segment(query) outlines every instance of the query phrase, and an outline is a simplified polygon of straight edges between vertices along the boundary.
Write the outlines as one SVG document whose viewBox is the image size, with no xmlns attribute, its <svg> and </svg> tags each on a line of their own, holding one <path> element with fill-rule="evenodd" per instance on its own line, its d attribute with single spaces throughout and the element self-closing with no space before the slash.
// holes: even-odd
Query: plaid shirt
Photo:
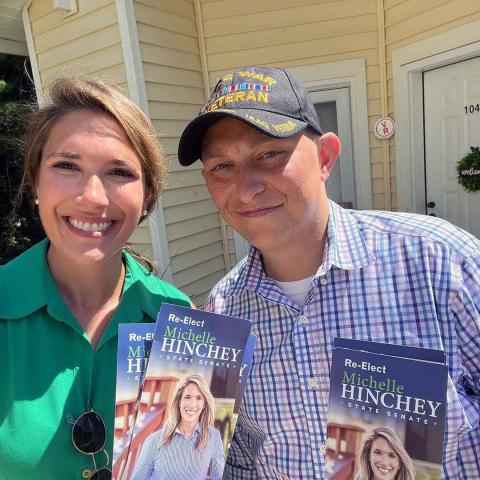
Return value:
<svg viewBox="0 0 480 480">
<path fill-rule="evenodd" d="M 328 230 L 323 263 L 313 280 L 303 308 L 292 302 L 264 272 L 259 251 L 252 247 L 249 255 L 218 283 L 207 300 L 205 308 L 219 313 L 251 319 L 258 338 L 238 424 L 224 475 L 225 479 L 301 479 L 318 480 L 324 478 L 326 429 L 329 389 L 329 376 L 333 337 L 338 336 L 439 349 L 446 351 L 450 377 L 447 395 L 447 415 L 443 462 L 445 479 L 480 480 L 480 241 L 442 220 L 427 216 L 386 212 L 347 211 L 330 201 Z"/>
</svg>

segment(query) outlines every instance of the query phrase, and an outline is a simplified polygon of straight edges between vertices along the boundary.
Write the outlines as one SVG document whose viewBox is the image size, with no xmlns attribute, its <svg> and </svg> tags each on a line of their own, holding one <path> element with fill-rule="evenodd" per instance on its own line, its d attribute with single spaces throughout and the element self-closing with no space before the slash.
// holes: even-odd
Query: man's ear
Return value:
<svg viewBox="0 0 480 480">
<path fill-rule="evenodd" d="M 341 152 L 341 144 L 340 140 L 337 135 L 332 132 L 327 132 L 321 136 L 318 140 L 318 148 L 322 171 L 324 171 L 328 176 L 332 169 Z"/>
</svg>

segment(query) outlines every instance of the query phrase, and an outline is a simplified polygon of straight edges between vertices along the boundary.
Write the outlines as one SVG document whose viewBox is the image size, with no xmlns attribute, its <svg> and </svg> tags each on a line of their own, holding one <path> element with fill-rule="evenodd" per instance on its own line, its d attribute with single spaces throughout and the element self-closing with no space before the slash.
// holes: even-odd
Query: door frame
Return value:
<svg viewBox="0 0 480 480">
<path fill-rule="evenodd" d="M 366 68 L 364 58 L 357 59 L 347 60 L 296 67 L 288 67 L 288 70 L 298 78 L 309 92 L 345 87 L 349 88 L 351 115 L 352 141 L 352 156 L 355 168 L 355 176 L 354 180 L 356 196 L 356 209 L 372 209 L 372 201 L 371 174 L 369 142 L 367 98 Z"/>
<path fill-rule="evenodd" d="M 396 163 L 397 202 L 399 211 L 425 213 L 425 169 L 423 87 L 423 72 L 480 56 L 480 42 L 478 33 L 480 29 L 480 19 L 459 27 L 453 28 L 445 32 L 392 51 L 392 63 L 394 87 L 394 107 L 396 123 L 395 143 Z"/>
<path fill-rule="evenodd" d="M 352 136 L 350 98 L 350 89 L 345 87 L 339 87 L 334 89 L 311 91 L 311 97 L 314 104 L 329 102 L 335 102 L 336 106 L 338 135 L 342 142 L 341 157 L 343 164 L 340 173 L 342 189 L 342 197 L 343 201 L 347 201 L 351 200 L 355 209 L 357 204 L 356 197 L 355 180 L 356 170 L 354 165 L 352 140 Z M 347 112 L 347 119 L 341 114 Z"/>
</svg>

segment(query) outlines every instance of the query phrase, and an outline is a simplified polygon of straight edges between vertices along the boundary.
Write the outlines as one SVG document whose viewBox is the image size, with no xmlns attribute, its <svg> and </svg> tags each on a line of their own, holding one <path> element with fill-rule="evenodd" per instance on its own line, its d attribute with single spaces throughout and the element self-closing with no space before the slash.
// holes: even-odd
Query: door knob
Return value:
<svg viewBox="0 0 480 480">
<path fill-rule="evenodd" d="M 436 205 L 437 204 L 433 201 L 431 201 L 427 203 L 427 207 L 430 208 L 434 208 Z"/>
<path fill-rule="evenodd" d="M 430 213 L 429 216 L 436 217 L 437 215 L 433 213 Z"/>
</svg>

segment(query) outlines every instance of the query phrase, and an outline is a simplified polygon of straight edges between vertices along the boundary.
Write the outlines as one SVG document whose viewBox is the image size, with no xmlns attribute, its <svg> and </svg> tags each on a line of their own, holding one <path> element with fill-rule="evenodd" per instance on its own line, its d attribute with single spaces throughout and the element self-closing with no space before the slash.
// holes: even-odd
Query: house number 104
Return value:
<svg viewBox="0 0 480 480">
<path fill-rule="evenodd" d="M 472 114 L 476 112 L 480 112 L 480 104 L 477 103 L 476 105 L 471 104 L 464 107 L 466 115 L 467 114 L 469 113 Z"/>
</svg>

